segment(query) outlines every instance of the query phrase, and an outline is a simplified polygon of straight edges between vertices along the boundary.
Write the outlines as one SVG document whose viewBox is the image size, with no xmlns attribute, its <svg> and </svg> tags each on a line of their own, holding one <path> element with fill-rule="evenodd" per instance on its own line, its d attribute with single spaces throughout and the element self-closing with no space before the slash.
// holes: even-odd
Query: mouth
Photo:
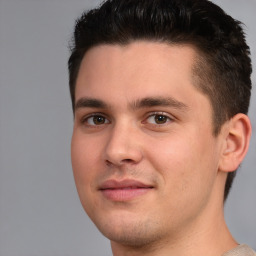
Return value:
<svg viewBox="0 0 256 256">
<path fill-rule="evenodd" d="M 136 198 L 141 196 L 149 192 L 154 188 L 152 185 L 148 185 L 136 180 L 130 180 L 125 180 L 120 181 L 114 180 L 108 180 L 101 185 L 99 189 L 103 196 L 109 200 L 114 201 L 120 202 L 123 201 L 129 201 Z"/>
</svg>

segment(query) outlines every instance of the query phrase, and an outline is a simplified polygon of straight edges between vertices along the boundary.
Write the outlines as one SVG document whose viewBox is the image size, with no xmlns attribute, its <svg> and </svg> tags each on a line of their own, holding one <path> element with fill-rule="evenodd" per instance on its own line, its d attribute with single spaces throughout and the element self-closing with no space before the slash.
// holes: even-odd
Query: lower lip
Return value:
<svg viewBox="0 0 256 256">
<path fill-rule="evenodd" d="M 136 198 L 147 193 L 148 192 L 152 190 L 152 188 L 123 188 L 121 189 L 107 189 L 101 190 L 102 194 L 108 199 L 114 201 L 120 201 L 118 202 L 124 201 L 128 201 Z"/>
</svg>

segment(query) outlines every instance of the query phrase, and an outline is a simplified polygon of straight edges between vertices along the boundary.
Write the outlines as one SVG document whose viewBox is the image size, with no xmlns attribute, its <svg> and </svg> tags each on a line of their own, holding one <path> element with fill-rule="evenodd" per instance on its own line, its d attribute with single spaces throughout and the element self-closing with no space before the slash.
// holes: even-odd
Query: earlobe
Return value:
<svg viewBox="0 0 256 256">
<path fill-rule="evenodd" d="M 237 169 L 244 158 L 248 150 L 251 133 L 251 124 L 249 119 L 247 115 L 239 113 L 229 120 L 226 134 L 224 139 L 225 139 L 224 147 L 223 148 L 219 165 L 219 170 L 225 172 L 231 172 Z"/>
</svg>

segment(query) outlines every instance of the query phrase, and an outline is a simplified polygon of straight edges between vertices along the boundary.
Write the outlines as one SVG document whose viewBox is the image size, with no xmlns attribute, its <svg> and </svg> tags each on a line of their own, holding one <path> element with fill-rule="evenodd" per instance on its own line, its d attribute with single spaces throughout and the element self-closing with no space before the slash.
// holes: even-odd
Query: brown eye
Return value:
<svg viewBox="0 0 256 256">
<path fill-rule="evenodd" d="M 96 125 L 100 125 L 105 123 L 105 117 L 101 116 L 94 116 L 93 119 L 93 123 Z"/>
<path fill-rule="evenodd" d="M 86 123 L 91 126 L 96 126 L 105 124 L 109 123 L 109 120 L 103 116 L 101 115 L 93 115 L 91 116 L 86 118 L 85 123 Z"/>
<path fill-rule="evenodd" d="M 152 124 L 158 125 L 165 124 L 173 120 L 173 119 L 168 116 L 164 114 L 159 113 L 159 114 L 156 113 L 151 115 L 147 118 L 147 123 Z"/>
<path fill-rule="evenodd" d="M 155 118 L 155 123 L 158 124 L 163 124 L 167 122 L 168 118 L 166 116 L 162 115 L 155 115 L 154 120 Z"/>
</svg>

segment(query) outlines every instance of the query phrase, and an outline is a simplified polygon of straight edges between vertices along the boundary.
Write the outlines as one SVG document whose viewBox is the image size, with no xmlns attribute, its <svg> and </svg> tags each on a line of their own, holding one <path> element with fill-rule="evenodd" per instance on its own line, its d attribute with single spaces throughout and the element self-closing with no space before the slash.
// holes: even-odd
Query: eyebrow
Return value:
<svg viewBox="0 0 256 256">
<path fill-rule="evenodd" d="M 130 104 L 128 105 L 133 109 L 137 109 L 149 107 L 163 106 L 170 107 L 184 111 L 190 108 L 185 104 L 171 97 L 147 97 L 145 98 L 136 100 Z M 75 110 L 79 109 L 80 108 L 96 108 L 107 109 L 111 107 L 108 104 L 103 101 L 99 99 L 83 97 L 78 100 L 75 105 Z"/>
<path fill-rule="evenodd" d="M 136 109 L 141 108 L 148 107 L 163 106 L 170 107 L 181 110 L 187 110 L 189 107 L 185 104 L 171 97 L 148 97 L 136 101 L 132 104 L 132 108 Z"/>
<path fill-rule="evenodd" d="M 98 99 L 90 98 L 82 97 L 84 98 L 80 98 L 76 103 L 75 106 L 75 110 L 79 109 L 80 108 L 108 108 L 108 105 L 104 102 L 103 101 Z"/>
</svg>

